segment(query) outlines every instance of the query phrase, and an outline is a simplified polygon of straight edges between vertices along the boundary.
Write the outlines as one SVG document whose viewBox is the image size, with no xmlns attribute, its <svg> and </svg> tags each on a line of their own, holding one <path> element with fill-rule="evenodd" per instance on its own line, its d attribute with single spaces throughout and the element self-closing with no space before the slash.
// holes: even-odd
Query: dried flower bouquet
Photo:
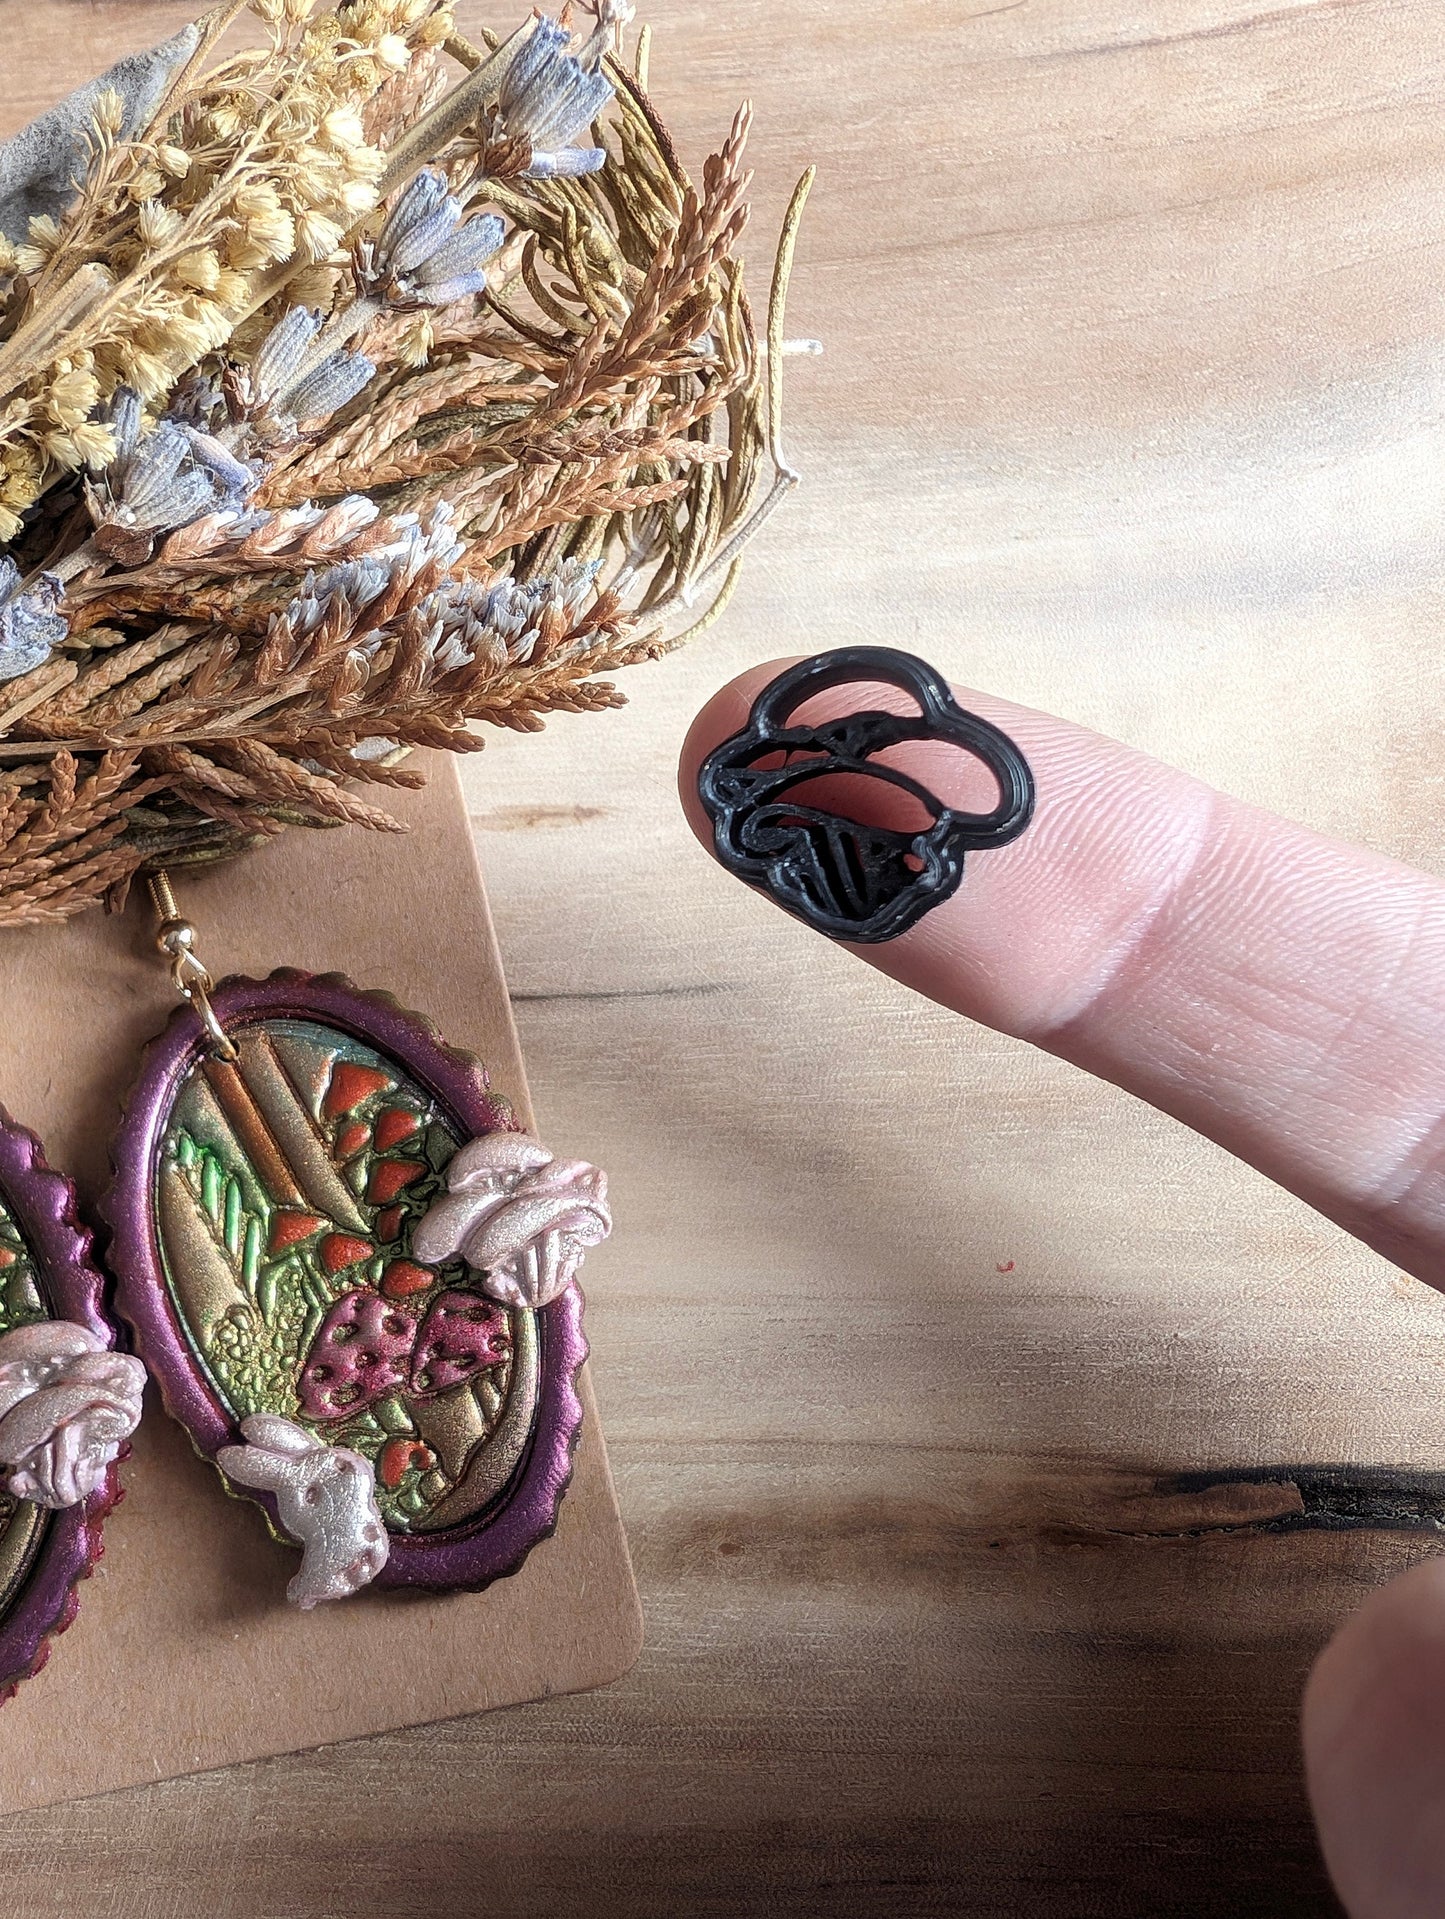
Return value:
<svg viewBox="0 0 1445 1919">
<path fill-rule="evenodd" d="M 757 343 L 735 247 L 746 218 L 745 109 L 694 187 L 646 93 L 647 32 L 623 59 L 626 0 L 596 0 L 589 32 L 541 14 L 479 50 L 458 36 L 447 0 L 347 0 L 327 13 L 302 0 L 236 0 L 152 52 L 124 62 L 0 150 L 0 926 L 63 917 L 103 898 L 114 904 L 146 863 L 217 857 L 295 824 L 395 825 L 358 787 L 419 784 L 408 748 L 476 749 L 478 721 L 534 731 L 548 710 L 591 710 L 621 703 L 603 673 L 660 654 L 717 612 L 751 529 L 792 481 L 778 442 L 780 313 L 802 185 L 775 266 L 767 355 Z M 243 11 L 260 21 L 261 43 L 230 50 Z"/>
</svg>

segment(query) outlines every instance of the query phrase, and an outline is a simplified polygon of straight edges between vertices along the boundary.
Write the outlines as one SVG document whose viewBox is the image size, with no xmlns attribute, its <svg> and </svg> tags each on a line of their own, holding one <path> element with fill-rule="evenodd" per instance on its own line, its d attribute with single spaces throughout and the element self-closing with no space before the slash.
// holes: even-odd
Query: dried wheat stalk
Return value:
<svg viewBox="0 0 1445 1919">
<path fill-rule="evenodd" d="M 312 0 L 248 0 L 262 43 L 222 56 L 216 44 L 243 7 L 222 5 L 184 42 L 158 104 L 138 125 L 120 94 L 102 94 L 87 130 L 84 181 L 69 208 L 0 243 L 0 925 L 61 917 L 119 896 L 146 864 L 221 856 L 294 824 L 396 826 L 358 787 L 415 786 L 409 749 L 476 750 L 478 722 L 535 731 L 548 711 L 592 711 L 621 703 L 607 675 L 676 645 L 680 618 L 703 625 L 731 588 L 741 544 L 793 479 L 778 445 L 781 300 L 806 179 L 791 208 L 774 283 L 767 355 L 760 351 L 735 249 L 747 218 L 746 108 L 694 185 L 646 94 L 646 31 L 623 59 L 626 0 L 596 0 L 588 35 L 541 15 L 482 51 L 459 39 L 446 0 L 350 0 L 319 14 Z"/>
</svg>

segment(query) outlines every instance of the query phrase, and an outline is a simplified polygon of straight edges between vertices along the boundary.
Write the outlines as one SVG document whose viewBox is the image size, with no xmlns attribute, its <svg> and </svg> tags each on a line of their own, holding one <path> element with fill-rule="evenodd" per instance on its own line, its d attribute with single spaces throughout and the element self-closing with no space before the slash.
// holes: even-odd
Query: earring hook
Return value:
<svg viewBox="0 0 1445 1919">
<path fill-rule="evenodd" d="M 234 1063 L 239 1057 L 238 1050 L 221 1025 L 209 998 L 214 985 L 211 975 L 195 951 L 196 928 L 180 914 L 170 879 L 163 868 L 148 875 L 148 888 L 158 919 L 156 947 L 170 961 L 171 978 L 179 994 L 189 1003 L 202 1022 L 216 1057 Z"/>
</svg>

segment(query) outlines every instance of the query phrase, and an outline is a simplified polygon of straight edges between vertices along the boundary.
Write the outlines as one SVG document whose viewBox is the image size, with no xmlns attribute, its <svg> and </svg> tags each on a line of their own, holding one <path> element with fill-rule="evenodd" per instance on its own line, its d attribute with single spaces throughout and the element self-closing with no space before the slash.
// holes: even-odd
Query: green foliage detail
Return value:
<svg viewBox="0 0 1445 1919">
<path fill-rule="evenodd" d="M 220 1226 L 222 1200 L 225 1187 L 225 1172 L 218 1157 L 204 1149 L 199 1149 L 200 1190 L 199 1195 L 202 1207 L 213 1228 Z"/>
<path fill-rule="evenodd" d="M 206 1355 L 223 1393 L 240 1417 L 263 1411 L 294 1418 L 298 1352 L 303 1337 L 306 1309 L 297 1291 L 275 1288 L 270 1313 L 239 1303 L 232 1306 L 216 1328 Z"/>
<path fill-rule="evenodd" d="M 174 1159 L 216 1245 L 229 1262 L 243 1299 L 232 1305 L 215 1328 L 203 1355 L 223 1396 L 240 1418 L 257 1411 L 293 1415 L 299 1355 L 314 1308 L 300 1283 L 299 1262 L 292 1252 L 268 1261 L 265 1255 L 270 1218 L 245 1206 L 245 1186 L 216 1150 L 178 1128 L 171 1141 Z"/>
<path fill-rule="evenodd" d="M 261 1268 L 263 1241 L 260 1221 L 256 1217 L 247 1218 L 241 1252 L 243 1285 L 246 1291 L 253 1297 L 258 1297 Z"/>
<path fill-rule="evenodd" d="M 416 1428 L 403 1400 L 393 1395 L 378 1401 L 370 1410 L 381 1430 L 382 1437 L 412 1434 Z"/>
<path fill-rule="evenodd" d="M 0 1263 L 0 1334 L 48 1317 L 38 1286 L 32 1257 L 16 1223 L 6 1208 L 0 1203 L 0 1251 L 4 1256 Z"/>
</svg>

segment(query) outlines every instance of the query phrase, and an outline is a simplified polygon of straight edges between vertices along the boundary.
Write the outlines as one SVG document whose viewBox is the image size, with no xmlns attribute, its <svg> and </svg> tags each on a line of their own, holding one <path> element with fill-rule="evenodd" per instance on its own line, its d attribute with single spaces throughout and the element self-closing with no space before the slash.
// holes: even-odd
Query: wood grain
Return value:
<svg viewBox="0 0 1445 1919">
<path fill-rule="evenodd" d="M 715 684 L 750 661 L 860 639 L 911 645 L 957 676 L 1115 732 L 1245 796 L 1440 870 L 1444 189 L 1437 120 L 1445 54 L 1431 0 L 1017 0 L 1012 4 L 655 0 L 654 88 L 688 155 L 700 158 L 744 92 L 756 99 L 760 264 L 769 228 L 806 159 L 822 168 L 800 254 L 790 329 L 826 340 L 826 358 L 790 366 L 790 441 L 808 482 L 758 548 L 734 610 L 693 652 L 631 679 L 631 711 L 495 744 L 467 777 L 539 1112 L 549 1133 L 612 1168 L 627 1258 L 591 1300 L 596 1382 L 642 1584 L 651 1642 L 635 1675 L 614 1690 L 19 1818 L 0 1842 L 15 1907 L 37 1919 L 354 1915 L 968 1914 L 970 1919 L 1330 1914 L 1299 1785 L 1294 1712 L 1303 1671 L 1333 1624 L 1366 1590 L 1433 1545 L 1433 1479 L 1401 1532 L 1358 1468 L 1444 1471 L 1445 1308 L 1214 1148 L 1063 1067 L 954 1022 L 792 928 L 709 866 L 680 823 L 671 773 L 685 722 Z M 13 116 L 189 10 L 138 0 L 10 0 Z M 1310 1467 L 1344 1465 L 1361 1527 L 1346 1530 Z"/>
</svg>

